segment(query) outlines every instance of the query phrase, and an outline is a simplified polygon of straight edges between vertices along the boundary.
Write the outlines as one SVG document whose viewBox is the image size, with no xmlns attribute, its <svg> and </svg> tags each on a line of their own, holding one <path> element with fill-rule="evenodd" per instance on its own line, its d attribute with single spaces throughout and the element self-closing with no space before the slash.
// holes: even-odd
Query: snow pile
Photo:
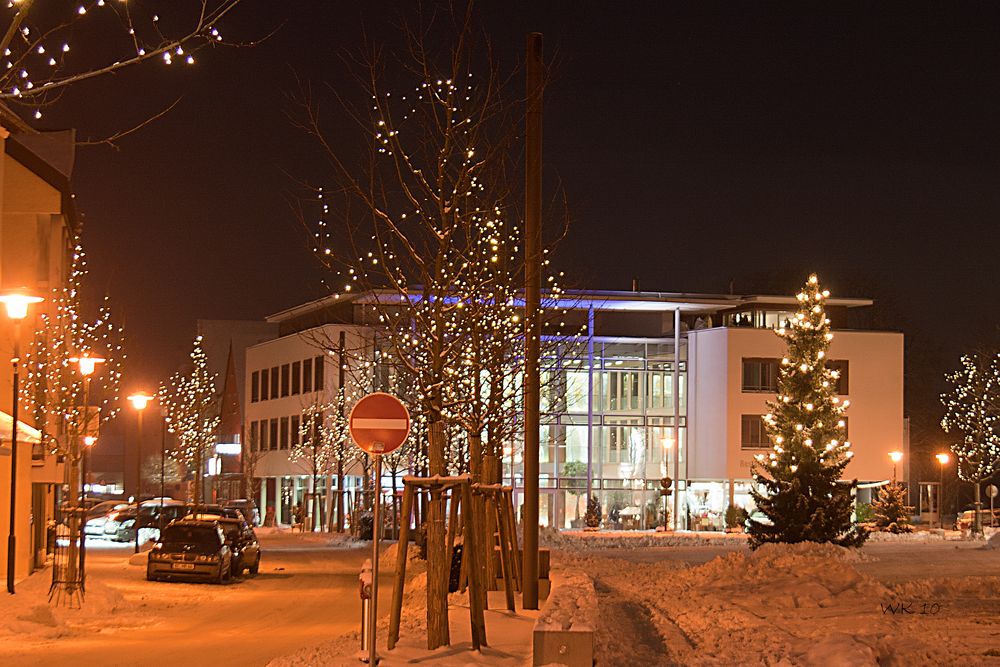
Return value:
<svg viewBox="0 0 1000 667">
<path fill-rule="evenodd" d="M 945 540 L 945 535 L 942 533 L 934 533 L 927 531 L 916 531 L 908 533 L 901 533 L 895 534 L 890 532 L 874 531 L 869 534 L 868 541 L 873 543 L 886 542 L 914 542 L 918 543 L 935 542 L 939 542 Z"/>
<path fill-rule="evenodd" d="M 65 596 L 59 605 L 54 595 L 52 604 L 48 602 L 51 572 L 46 569 L 17 584 L 15 595 L 4 595 L 0 600 L 0 618 L 6 619 L 0 625 L 0 637 L 12 637 L 41 640 L 88 634 L 98 631 L 114 616 L 123 614 L 125 610 L 124 597 L 116 590 L 98 582 L 88 581 L 83 607 L 70 608 L 65 603 Z"/>
<path fill-rule="evenodd" d="M 984 546 L 985 549 L 990 550 L 1000 550 L 1000 532 L 994 532 L 989 538 Z"/>
<path fill-rule="evenodd" d="M 560 531 L 550 528 L 543 528 L 540 532 L 540 543 L 545 547 L 574 551 L 585 551 L 595 549 L 638 549 L 657 547 L 730 546 L 735 549 L 743 547 L 746 543 L 746 535 L 741 533 L 720 533 L 716 532 L 684 533 L 643 531 Z"/>
<path fill-rule="evenodd" d="M 561 570 L 553 573 L 552 591 L 536 624 L 536 630 L 554 630 L 592 632 L 596 628 L 597 616 L 597 599 L 592 578 L 579 571 Z"/>
</svg>

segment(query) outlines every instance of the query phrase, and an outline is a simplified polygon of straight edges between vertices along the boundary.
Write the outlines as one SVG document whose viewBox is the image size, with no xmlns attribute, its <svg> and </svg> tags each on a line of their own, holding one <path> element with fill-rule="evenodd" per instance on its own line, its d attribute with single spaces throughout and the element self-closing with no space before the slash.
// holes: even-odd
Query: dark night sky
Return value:
<svg viewBox="0 0 1000 667">
<path fill-rule="evenodd" d="M 503 61 L 519 57 L 527 30 L 541 31 L 558 64 L 546 96 L 545 155 L 547 177 L 562 182 L 574 225 L 557 258 L 577 286 L 625 290 L 636 275 L 645 289 L 705 291 L 763 291 L 791 293 L 810 270 L 818 270 L 835 295 L 876 297 L 875 325 L 906 331 L 921 392 L 909 392 L 911 410 L 936 400 L 934 383 L 964 348 L 994 340 L 997 326 L 989 308 L 1000 298 L 1000 281 L 991 279 L 998 240 L 1000 142 L 996 128 L 1000 83 L 996 11 L 974 3 L 915 3 L 821 3 L 703 2 L 675 3 L 481 2 L 482 19 Z M 394 3 L 247 0 L 226 35 L 249 38 L 281 25 L 276 35 L 256 48 L 204 52 L 194 67 L 151 65 L 74 90 L 45 121 L 53 127 L 75 125 L 92 136 L 128 126 L 181 96 L 177 109 L 120 145 L 120 151 L 86 147 L 78 157 L 76 184 L 95 291 L 108 290 L 126 314 L 130 338 L 130 384 L 151 387 L 183 361 L 197 318 L 257 318 L 324 293 L 287 199 L 296 177 L 318 174 L 315 150 L 285 117 L 296 77 L 353 93 L 341 55 L 358 51 L 362 35 L 396 44 Z"/>
</svg>

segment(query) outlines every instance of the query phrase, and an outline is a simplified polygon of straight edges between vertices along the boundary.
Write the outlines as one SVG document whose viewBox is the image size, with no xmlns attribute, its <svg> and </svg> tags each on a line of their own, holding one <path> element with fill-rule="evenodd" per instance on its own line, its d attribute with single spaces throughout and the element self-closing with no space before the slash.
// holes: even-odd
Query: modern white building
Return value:
<svg viewBox="0 0 1000 667">
<path fill-rule="evenodd" d="M 567 295 L 559 306 L 566 309 L 566 330 L 583 331 L 582 335 L 550 339 L 553 357 L 543 360 L 543 380 L 540 473 L 541 523 L 565 529 L 581 525 L 588 491 L 600 498 L 608 527 L 645 530 L 663 524 L 666 505 L 670 523 L 678 529 L 723 530 L 725 508 L 731 504 L 749 508 L 750 467 L 754 454 L 770 448 L 760 420 L 774 394 L 778 363 L 785 344 L 771 329 L 796 309 L 795 298 L 778 296 L 585 291 Z M 261 480 L 260 506 L 273 509 L 278 522 L 289 523 L 291 507 L 304 501 L 311 484 L 308 471 L 286 455 L 297 435 L 301 411 L 323 392 L 334 392 L 343 381 L 338 349 L 370 347 L 374 330 L 364 318 L 366 295 L 316 300 L 267 318 L 281 329 L 279 338 L 248 348 L 246 370 L 248 405 L 244 431 L 260 452 L 253 474 Z M 861 482 L 860 498 L 867 499 L 868 487 L 884 483 L 893 473 L 887 452 L 904 449 L 903 380 L 903 334 L 851 329 L 856 314 L 873 303 L 866 299 L 830 298 L 826 305 L 835 333 L 829 359 L 842 370 L 840 392 L 851 400 L 847 425 L 855 455 L 845 474 Z M 520 443 L 511 443 L 504 470 L 518 497 L 523 486 Z M 672 496 L 665 502 L 660 494 L 661 478 L 671 477 Z M 354 467 L 346 484 L 356 488 L 360 470 Z M 333 485 L 328 478 L 318 484 L 321 495 Z"/>
</svg>

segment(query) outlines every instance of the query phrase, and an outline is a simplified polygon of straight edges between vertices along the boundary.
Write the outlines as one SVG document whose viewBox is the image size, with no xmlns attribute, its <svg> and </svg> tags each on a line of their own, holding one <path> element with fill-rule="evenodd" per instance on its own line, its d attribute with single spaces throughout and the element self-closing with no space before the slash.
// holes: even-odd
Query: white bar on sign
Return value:
<svg viewBox="0 0 1000 667">
<path fill-rule="evenodd" d="M 379 429 L 402 430 L 406 430 L 407 426 L 407 420 L 403 419 L 356 418 L 355 418 L 351 422 L 352 428 L 367 429 Z"/>
</svg>

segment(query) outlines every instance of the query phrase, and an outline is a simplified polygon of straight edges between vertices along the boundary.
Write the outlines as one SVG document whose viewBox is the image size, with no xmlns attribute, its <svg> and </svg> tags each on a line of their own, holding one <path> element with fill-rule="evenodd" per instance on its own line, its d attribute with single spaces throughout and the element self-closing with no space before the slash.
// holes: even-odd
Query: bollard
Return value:
<svg viewBox="0 0 1000 667">
<path fill-rule="evenodd" d="M 368 662 L 370 651 L 371 631 L 370 622 L 371 620 L 370 609 L 372 594 L 372 563 L 371 559 L 367 559 L 364 563 L 361 571 L 359 575 L 359 591 L 361 603 L 361 653 L 359 653 L 359 659 L 363 662 Z"/>
</svg>

